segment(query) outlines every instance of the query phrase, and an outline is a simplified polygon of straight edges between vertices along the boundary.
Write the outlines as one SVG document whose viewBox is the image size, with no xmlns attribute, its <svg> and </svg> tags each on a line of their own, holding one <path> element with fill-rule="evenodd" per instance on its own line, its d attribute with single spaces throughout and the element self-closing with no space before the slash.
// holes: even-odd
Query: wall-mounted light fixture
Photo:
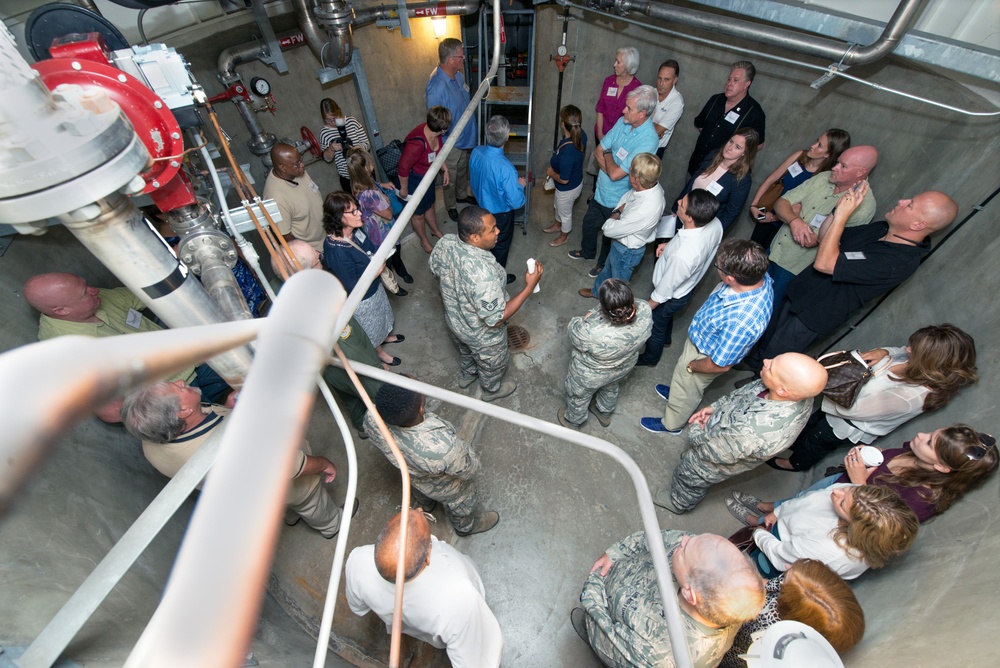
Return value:
<svg viewBox="0 0 1000 668">
<path fill-rule="evenodd" d="M 434 17 L 432 20 L 435 38 L 440 40 L 446 36 L 447 26 L 447 18 L 442 16 L 440 17 Z"/>
</svg>

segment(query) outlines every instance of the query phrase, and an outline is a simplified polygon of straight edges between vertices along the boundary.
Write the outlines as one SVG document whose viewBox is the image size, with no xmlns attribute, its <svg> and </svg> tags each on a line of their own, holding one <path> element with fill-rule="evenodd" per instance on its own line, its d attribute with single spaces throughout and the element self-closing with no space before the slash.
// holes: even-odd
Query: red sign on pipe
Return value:
<svg viewBox="0 0 1000 668">
<path fill-rule="evenodd" d="M 414 9 L 414 17 L 424 17 L 445 16 L 447 4 L 442 2 L 432 7 L 423 7 Z"/>
<path fill-rule="evenodd" d="M 501 44 L 506 44 L 507 40 L 505 29 L 505 24 L 503 14 L 499 14 L 500 24 L 500 40 Z"/>
</svg>

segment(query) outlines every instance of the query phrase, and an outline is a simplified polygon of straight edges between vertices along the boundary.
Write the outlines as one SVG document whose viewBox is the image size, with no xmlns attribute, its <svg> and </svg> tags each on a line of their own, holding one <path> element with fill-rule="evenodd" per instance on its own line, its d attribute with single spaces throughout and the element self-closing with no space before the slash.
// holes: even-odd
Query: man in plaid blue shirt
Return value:
<svg viewBox="0 0 1000 668">
<path fill-rule="evenodd" d="M 715 378 L 740 362 L 764 331 L 771 316 L 773 295 L 771 280 L 767 274 L 768 258 L 762 247 L 755 242 L 741 239 L 727 239 L 719 246 L 715 266 L 722 281 L 694 316 L 683 350 L 674 369 L 670 386 L 659 384 L 654 389 L 667 403 L 664 418 L 644 417 L 640 423 L 647 431 L 678 434 L 698 407 L 705 391 Z"/>
</svg>

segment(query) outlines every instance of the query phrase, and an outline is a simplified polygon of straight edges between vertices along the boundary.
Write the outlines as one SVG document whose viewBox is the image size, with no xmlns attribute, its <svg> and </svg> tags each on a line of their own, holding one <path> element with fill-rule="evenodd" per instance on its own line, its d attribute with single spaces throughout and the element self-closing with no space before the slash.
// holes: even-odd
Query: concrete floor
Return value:
<svg viewBox="0 0 1000 668">
<path fill-rule="evenodd" d="M 484 464 L 479 481 L 485 507 L 499 510 L 502 520 L 495 530 L 468 538 L 457 538 L 441 510 L 433 532 L 472 557 L 480 568 L 490 604 L 505 634 L 504 667 L 599 666 L 598 660 L 574 632 L 568 620 L 590 567 L 609 545 L 641 527 L 634 491 L 625 473 L 601 454 L 444 404 L 435 410 L 471 439 Z M 597 303 L 577 296 L 577 290 L 593 283 L 586 275 L 592 263 L 570 260 L 566 251 L 579 246 L 579 223 L 567 245 L 553 249 L 541 229 L 551 224 L 551 196 L 538 188 L 526 236 L 516 229 L 508 269 L 519 276 L 511 291 L 523 286 L 525 259 L 533 256 L 546 267 L 539 294 L 531 296 L 511 322 L 527 328 L 532 338 L 528 349 L 513 355 L 509 376 L 520 384 L 516 393 L 498 403 L 524 414 L 555 422 L 570 351 L 565 329 L 570 317 L 584 313 Z M 604 429 L 592 418 L 582 430 L 620 446 L 639 463 L 652 490 L 667 482 L 684 446 L 686 435 L 660 436 L 644 431 L 638 424 L 641 416 L 662 414 L 663 402 L 652 390 L 655 383 L 668 381 L 691 317 L 717 282 L 708 276 L 674 325 L 675 341 L 656 368 L 638 368 L 624 384 L 611 428 Z M 405 298 L 391 298 L 398 331 L 407 335 L 407 341 L 391 350 L 404 361 L 399 370 L 439 386 L 457 391 L 458 354 L 446 331 L 436 279 L 428 272 L 426 256 L 413 237 L 403 244 L 403 258 L 415 280 Z M 286 530 L 275 565 L 273 587 L 286 609 L 312 629 L 316 627 L 329 570 L 330 544 L 305 528 Z M 806 477 L 782 474 L 765 467 L 715 489 L 697 510 L 680 517 L 659 510 L 661 527 L 727 535 L 740 527 L 722 505 L 731 486 L 768 498 L 780 498 L 806 485 Z M 358 441 L 361 510 L 352 529 L 351 546 L 370 543 L 399 504 L 399 474 L 372 445 Z M 387 656 L 387 635 L 373 614 L 362 620 L 351 614 L 341 593 L 333 632 L 357 662 L 367 665 L 355 651 L 384 662 Z M 339 441 L 326 407 L 317 407 L 310 429 L 310 443 Z M 632 281 L 640 298 L 649 297 L 653 259 L 650 253 Z M 708 389 L 708 402 L 731 390 L 737 374 L 729 373 Z M 444 653 L 431 651 L 410 665 L 448 666 Z M 344 466 L 338 445 L 330 443 L 325 454 Z M 576 205 L 580 218 L 587 205 L 583 196 Z M 444 223 L 442 232 L 455 233 L 455 223 Z M 447 219 L 439 204 L 439 221 Z M 344 490 L 334 482 L 334 494 Z"/>
</svg>

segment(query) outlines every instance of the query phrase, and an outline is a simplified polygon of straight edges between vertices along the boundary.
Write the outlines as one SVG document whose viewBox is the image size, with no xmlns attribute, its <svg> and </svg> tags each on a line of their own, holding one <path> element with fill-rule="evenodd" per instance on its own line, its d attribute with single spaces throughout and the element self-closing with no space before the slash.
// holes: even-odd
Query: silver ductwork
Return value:
<svg viewBox="0 0 1000 668">
<path fill-rule="evenodd" d="M 874 62 L 893 52 L 904 34 L 913 27 L 929 0 L 901 0 L 879 39 L 868 45 L 848 44 L 814 35 L 731 18 L 723 18 L 718 15 L 659 2 L 636 0 L 589 0 L 588 6 L 622 16 L 634 11 L 649 17 L 711 32 L 768 44 L 772 46 L 829 60 L 845 65 L 858 65 Z M 556 0 L 561 5 L 580 6 L 566 0 Z"/>
</svg>

